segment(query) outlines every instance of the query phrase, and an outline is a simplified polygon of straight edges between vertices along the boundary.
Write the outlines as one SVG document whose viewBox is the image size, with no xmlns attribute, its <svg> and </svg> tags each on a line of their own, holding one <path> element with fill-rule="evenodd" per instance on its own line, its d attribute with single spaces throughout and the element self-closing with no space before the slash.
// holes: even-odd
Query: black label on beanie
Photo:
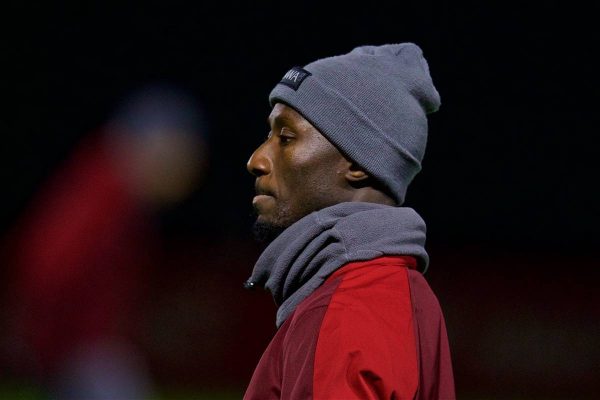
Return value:
<svg viewBox="0 0 600 400">
<path fill-rule="evenodd" d="M 287 86 L 293 89 L 293 90 L 297 90 L 306 77 L 310 76 L 312 74 L 300 67 L 294 67 L 288 71 L 283 77 L 279 83 Z"/>
</svg>

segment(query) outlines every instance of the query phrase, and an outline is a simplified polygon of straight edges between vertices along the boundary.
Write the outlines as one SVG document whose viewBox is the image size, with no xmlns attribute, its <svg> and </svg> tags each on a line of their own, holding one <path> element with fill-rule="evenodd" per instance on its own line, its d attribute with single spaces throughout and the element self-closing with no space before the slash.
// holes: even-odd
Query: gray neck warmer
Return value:
<svg viewBox="0 0 600 400">
<path fill-rule="evenodd" d="M 248 282 L 252 285 L 262 285 L 271 292 L 278 307 L 276 323 L 278 328 L 293 311 L 298 304 L 322 284 L 337 269 L 350 262 L 368 260 L 386 255 L 409 255 L 415 257 L 422 272 L 426 270 L 428 263 L 428 256 L 424 248 L 426 229 L 424 221 L 412 208 L 387 206 L 379 204 L 359 202 L 346 202 L 322 209 L 304 217 L 289 227 L 267 247 L 258 260 Z"/>
</svg>

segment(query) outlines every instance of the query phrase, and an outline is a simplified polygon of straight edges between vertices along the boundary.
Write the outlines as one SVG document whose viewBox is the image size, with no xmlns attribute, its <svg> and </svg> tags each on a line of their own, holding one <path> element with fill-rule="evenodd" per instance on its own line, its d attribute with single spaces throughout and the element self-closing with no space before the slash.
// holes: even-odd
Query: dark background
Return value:
<svg viewBox="0 0 600 400">
<path fill-rule="evenodd" d="M 357 45 L 412 41 L 422 46 L 443 105 L 430 119 L 430 137 L 422 171 L 408 190 L 407 203 L 426 219 L 431 265 L 427 275 L 445 310 L 453 354 L 459 398 L 589 398 L 598 391 L 597 368 L 600 362 L 598 280 L 599 219 L 595 137 L 597 128 L 590 116 L 596 113 L 597 73 L 590 60 L 597 51 L 597 36 L 589 10 L 556 2 L 491 5 L 420 2 L 402 2 L 325 5 L 320 2 L 240 3 L 158 3 L 134 5 L 111 1 L 84 5 L 13 5 L 6 13 L 3 59 L 2 178 L 1 232 L 9 232 L 41 186 L 84 135 L 98 127 L 111 115 L 119 99 L 147 82 L 166 81 L 191 91 L 203 108 L 210 148 L 207 178 L 186 201 L 163 212 L 160 221 L 176 276 L 170 295 L 181 289 L 175 283 L 198 279 L 226 289 L 213 291 L 215 296 L 229 296 L 221 313 L 238 322 L 240 302 L 261 321 L 237 333 L 245 351 L 211 352 L 210 364 L 157 361 L 157 379 L 161 384 L 201 389 L 215 382 L 240 391 L 273 329 L 274 305 L 238 289 L 260 251 L 250 236 L 253 180 L 244 168 L 248 157 L 267 133 L 268 93 L 290 66 L 305 64 L 321 57 L 345 53 Z M 210 326 L 229 332 L 208 316 L 197 324 L 208 327 L 186 342 L 189 354 L 212 337 Z M 190 287 L 189 301 L 194 303 L 194 287 Z"/>
</svg>

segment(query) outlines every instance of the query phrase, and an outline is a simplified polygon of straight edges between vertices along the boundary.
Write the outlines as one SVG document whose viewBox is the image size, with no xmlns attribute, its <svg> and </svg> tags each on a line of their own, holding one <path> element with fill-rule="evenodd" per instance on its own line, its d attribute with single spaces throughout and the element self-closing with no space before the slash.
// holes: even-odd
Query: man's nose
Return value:
<svg viewBox="0 0 600 400">
<path fill-rule="evenodd" d="M 247 170 L 252 174 L 257 177 L 271 173 L 272 162 L 268 154 L 266 147 L 267 142 L 263 144 L 257 148 L 251 156 L 247 163 Z"/>
</svg>

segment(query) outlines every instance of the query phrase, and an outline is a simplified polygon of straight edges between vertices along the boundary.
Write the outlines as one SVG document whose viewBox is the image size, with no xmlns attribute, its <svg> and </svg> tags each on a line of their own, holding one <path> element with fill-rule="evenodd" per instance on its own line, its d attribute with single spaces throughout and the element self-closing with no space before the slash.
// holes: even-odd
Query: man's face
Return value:
<svg viewBox="0 0 600 400">
<path fill-rule="evenodd" d="M 345 172 L 350 164 L 334 146 L 294 109 L 278 102 L 273 108 L 268 120 L 271 129 L 265 142 L 253 153 L 248 162 L 246 169 L 256 177 L 256 195 L 253 200 L 253 205 L 258 215 L 257 224 L 264 228 L 281 231 L 311 212 L 343 201 L 348 195 L 348 186 L 345 180 Z"/>
</svg>

